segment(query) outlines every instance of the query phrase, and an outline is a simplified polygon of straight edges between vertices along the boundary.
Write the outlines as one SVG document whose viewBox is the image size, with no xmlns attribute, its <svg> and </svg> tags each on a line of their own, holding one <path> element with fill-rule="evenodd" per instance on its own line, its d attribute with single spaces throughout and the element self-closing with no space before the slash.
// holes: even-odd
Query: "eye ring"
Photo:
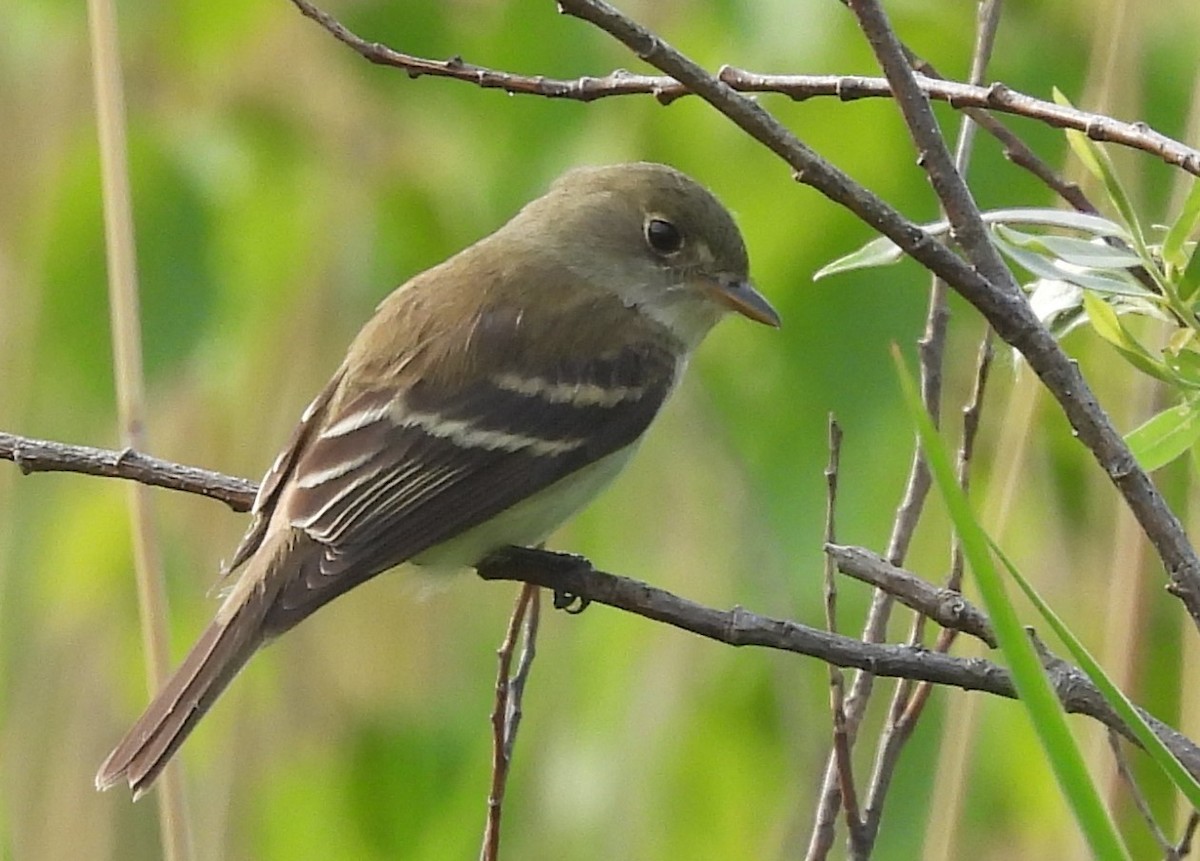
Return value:
<svg viewBox="0 0 1200 861">
<path fill-rule="evenodd" d="M 652 250 L 663 256 L 670 256 L 676 254 L 682 249 L 684 242 L 684 237 L 678 228 L 671 222 L 661 217 L 654 216 L 647 219 L 644 228 L 645 239 Z"/>
</svg>

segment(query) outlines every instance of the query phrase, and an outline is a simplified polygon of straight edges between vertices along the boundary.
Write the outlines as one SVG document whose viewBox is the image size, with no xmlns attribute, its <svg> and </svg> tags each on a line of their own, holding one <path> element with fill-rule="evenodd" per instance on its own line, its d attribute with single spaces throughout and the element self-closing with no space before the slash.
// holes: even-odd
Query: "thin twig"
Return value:
<svg viewBox="0 0 1200 861">
<path fill-rule="evenodd" d="M 1038 99 L 998 83 L 982 86 L 923 76 L 917 78 L 917 86 L 930 99 L 946 103 L 958 110 L 988 110 L 1035 119 L 1051 127 L 1080 130 L 1093 140 L 1121 145 L 1148 153 L 1193 175 L 1200 175 L 1200 151 L 1152 129 L 1143 123 L 1128 123 L 1109 117 Z M 890 81 L 876 77 L 837 75 L 784 75 L 760 74 L 729 66 L 723 66 L 718 78 L 740 92 L 768 92 L 786 95 L 798 101 L 821 96 L 835 96 L 845 102 L 865 98 L 891 98 L 895 95 Z"/>
<path fill-rule="evenodd" d="M 521 691 L 528 672 L 527 654 L 532 661 L 530 646 L 530 630 L 525 628 L 527 615 L 535 612 L 539 587 L 526 583 L 519 592 L 502 644 L 497 651 L 498 665 L 493 708 L 490 719 L 493 732 L 491 784 L 487 803 L 487 812 L 484 837 L 480 855 L 481 861 L 498 861 L 501 815 L 516 728 L 512 716 L 520 714 L 519 701 L 514 706 L 512 696 L 521 692 L 514 689 L 514 679 L 510 674 L 512 659 L 521 630 L 526 630 L 526 646 L 519 667 L 524 668 L 524 675 L 518 670 L 521 681 Z M 536 622 L 531 632 L 536 636 Z"/>
<path fill-rule="evenodd" d="M 1031 173 L 1078 211 L 1093 214 L 1099 213 L 1078 184 L 1069 181 L 1036 155 L 1030 147 L 997 118 L 986 110 L 978 108 L 963 108 L 964 114 L 1001 144 L 1003 155 L 1015 165 Z M 908 65 L 924 77 L 943 81 L 947 80 L 930 61 L 918 55 L 905 44 L 904 51 Z M 983 81 L 983 75 L 974 75 L 975 62 L 969 84 L 978 87 Z"/>
<path fill-rule="evenodd" d="M 1198 828 L 1200 828 L 1200 812 L 1192 811 L 1184 828 L 1184 832 L 1175 848 L 1176 857 L 1182 859 L 1186 858 L 1191 854 L 1192 844 Z"/>
<path fill-rule="evenodd" d="M 531 582 L 623 610 L 732 646 L 757 646 L 808 655 L 839 666 L 867 670 L 876 675 L 926 681 L 1013 698 L 1016 694 L 1009 672 L 989 661 L 977 658 L 961 659 L 906 645 L 869 643 L 786 620 L 763 617 L 736 605 L 730 612 L 709 608 L 646 583 L 595 569 L 586 559 L 569 554 L 521 548 L 508 548 L 484 560 L 477 568 L 480 578 Z M 1086 714 L 1131 737 L 1118 717 L 1084 673 L 1066 662 L 1049 655 L 1044 657 L 1047 674 L 1067 711 Z M 1184 766 L 1200 776 L 1200 747 L 1144 711 L 1143 715 Z"/>
<path fill-rule="evenodd" d="M 832 412 L 828 418 L 828 435 L 829 457 L 824 473 L 826 481 L 826 518 L 824 535 L 827 548 L 836 542 L 836 507 L 842 431 Z M 827 629 L 832 633 L 836 633 L 838 629 L 836 612 L 837 594 L 834 560 L 827 550 L 824 571 L 824 598 Z"/>
<path fill-rule="evenodd" d="M 504 742 L 505 757 L 511 762 L 512 753 L 523 714 L 524 694 L 537 650 L 537 638 L 540 622 L 541 590 L 535 590 L 533 594 L 522 630 L 522 648 L 516 672 L 512 676 L 510 687 L 508 718 Z"/>
<path fill-rule="evenodd" d="M 868 807 L 867 822 L 873 841 L 877 836 L 882 814 L 882 795 L 876 800 L 876 787 L 885 787 L 898 761 L 898 755 L 904 740 L 910 738 L 916 723 L 933 693 L 935 687 L 924 681 L 917 683 L 903 703 L 903 709 L 891 719 L 895 728 L 891 736 L 882 744 L 876 772 L 873 778 L 871 803 Z M 991 331 L 989 327 L 981 343 L 974 387 L 970 401 L 963 411 L 963 432 L 958 455 L 958 480 L 964 494 L 970 490 L 970 468 L 992 356 L 991 343 Z M 956 534 L 952 543 L 952 565 L 945 590 L 965 602 L 960 593 L 963 567 L 961 543 Z M 934 650 L 946 654 L 960 631 L 967 632 L 965 627 L 952 627 L 942 626 Z M 990 621 L 981 613 L 987 631 L 991 632 Z M 901 701 L 893 703 L 893 709 L 900 709 Z M 940 622 L 934 614 L 925 614 L 930 617 Z"/>
<path fill-rule="evenodd" d="M 583 76 L 572 79 L 559 79 L 538 75 L 525 75 L 469 63 L 458 56 L 440 60 L 415 56 L 354 34 L 333 16 L 306 0 L 291 0 L 298 10 L 370 63 L 404 70 L 412 79 L 424 76 L 446 77 L 486 89 L 496 89 L 513 94 L 587 102 L 610 97 L 650 94 L 664 105 L 694 92 L 671 75 L 641 75 L 618 69 L 601 77 Z M 974 86 L 934 77 L 919 80 L 929 98 L 946 103 L 957 110 L 996 111 L 1029 118 L 1052 127 L 1081 130 L 1094 140 L 1108 142 L 1146 152 L 1195 175 L 1200 175 L 1200 152 L 1139 122 L 1130 123 L 1046 101 L 995 83 L 988 86 Z M 884 78 L 846 75 L 784 75 L 760 74 L 731 66 L 723 66 L 718 77 L 736 91 L 758 93 L 777 93 L 798 101 L 819 97 L 835 97 L 844 101 L 892 97 L 890 86 Z M 1002 143 L 1013 151 L 1012 162 L 1027 168 L 1074 204 L 1071 191 L 1060 189 L 1055 175 L 1015 137 L 999 134 Z"/>
<path fill-rule="evenodd" d="M 969 495 L 971 484 L 971 469 L 982 413 L 983 405 L 994 357 L 993 333 L 989 326 L 981 338 L 977 354 L 974 383 L 970 399 L 962 411 L 962 432 L 956 467 L 958 483 L 964 494 Z M 945 587 L 960 592 L 965 564 L 961 538 L 956 534 L 952 539 L 951 568 Z M 950 643 L 943 646 L 939 641 L 938 648 L 945 652 Z"/>
<path fill-rule="evenodd" d="M 130 448 L 119 451 L 36 439 L 0 432 L 0 460 L 10 460 L 25 474 L 40 472 L 71 472 L 129 480 L 149 485 L 200 495 L 223 502 L 233 510 L 239 512 L 248 511 L 253 501 L 257 486 L 254 482 L 197 467 L 182 465 L 143 454 Z"/>
<path fill-rule="evenodd" d="M 892 565 L 887 559 L 863 547 L 826 544 L 825 549 L 826 556 L 834 561 L 841 572 L 886 591 L 906 606 L 932 619 L 943 627 L 975 636 L 991 647 L 996 647 L 995 635 L 985 614 L 955 590 L 936 586 L 902 568 Z M 910 639 L 910 645 L 919 645 Z"/>
<path fill-rule="evenodd" d="M 830 682 L 830 707 L 832 719 L 832 744 L 834 767 L 837 775 L 839 791 L 843 798 L 848 830 L 852 835 L 857 834 L 861 826 L 857 792 L 855 786 L 849 734 L 846 720 L 844 675 L 838 665 L 828 664 Z M 837 614 L 836 559 L 831 549 L 836 545 L 836 509 L 842 430 L 831 413 L 828 419 L 828 437 L 829 457 L 824 474 L 827 488 L 825 533 L 824 594 L 827 631 L 837 634 Z"/>
<path fill-rule="evenodd" d="M 943 362 L 949 319 L 948 284 L 935 274 L 931 283 L 925 329 L 917 344 L 922 404 L 936 426 L 940 424 L 943 383 Z M 909 472 L 889 540 L 887 558 L 895 567 L 902 564 L 922 514 L 930 486 L 930 476 L 924 452 L 918 439 L 914 444 Z M 888 744 L 902 746 L 905 736 L 886 729 L 881 741 L 868 806 L 868 819 L 875 818 L 874 826 L 867 826 L 867 834 L 876 834 L 890 772 L 880 772 L 879 763 L 897 761 L 898 750 L 889 754 Z M 864 626 L 863 640 L 876 641 L 881 640 L 893 610 L 893 589 L 879 589 L 873 595 Z M 995 30 L 994 22 L 991 27 L 983 26 L 976 41 L 972 72 L 972 84 L 982 79 Z M 814 832 L 823 828 L 823 823 L 829 821 L 841 799 L 829 780 L 828 770 L 814 819 Z M 851 693 L 855 722 L 864 714 L 873 692 L 873 680 L 869 674 L 861 673 L 855 677 Z M 958 166 L 965 176 L 975 127 L 968 116 L 961 124 L 957 160 Z M 889 714 L 889 728 L 905 712 L 912 689 L 911 683 L 901 681 L 893 693 Z M 918 613 L 913 622 L 910 644 L 920 643 L 923 634 L 924 616 Z M 810 858 L 823 857 L 829 853 L 826 846 L 822 852 L 810 853 Z M 869 845 L 860 848 L 866 855 L 870 852 Z"/>
<path fill-rule="evenodd" d="M 144 382 L 136 258 L 125 130 L 125 113 L 116 12 L 114 0 L 88 0 L 88 14 L 100 157 L 108 285 L 120 438 L 128 449 L 145 447 Z M 129 484 L 127 494 L 143 648 L 148 686 L 152 693 L 165 684 L 169 670 L 166 594 L 160 553 L 153 524 L 149 494 L 145 484 Z M 167 861 L 185 861 L 192 856 L 190 828 L 179 763 L 171 764 L 162 775 L 158 797 L 160 837 Z"/>
<path fill-rule="evenodd" d="M 1120 736 L 1109 729 L 1106 733 L 1109 747 L 1112 753 L 1118 776 L 1124 784 L 1134 805 L 1164 857 L 1165 861 L 1178 861 L 1172 842 L 1159 825 L 1144 794 L 1139 787 L 1130 767 L 1121 744 Z"/>
</svg>

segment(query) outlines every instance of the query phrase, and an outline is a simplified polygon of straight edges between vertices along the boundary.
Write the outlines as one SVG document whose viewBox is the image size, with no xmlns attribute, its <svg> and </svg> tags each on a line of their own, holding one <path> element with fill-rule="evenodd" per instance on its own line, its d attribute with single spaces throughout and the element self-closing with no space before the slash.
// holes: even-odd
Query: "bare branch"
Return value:
<svg viewBox="0 0 1200 861">
<path fill-rule="evenodd" d="M 524 94 L 586 102 L 601 98 L 622 95 L 653 95 L 665 104 L 687 93 L 686 88 L 669 77 L 637 75 L 623 70 L 617 70 L 603 77 L 583 77 L 569 80 L 549 78 L 540 75 L 528 76 L 471 64 L 457 56 L 441 61 L 424 58 L 398 51 L 380 43 L 367 41 L 354 34 L 332 16 L 306 0 L 291 0 L 301 13 L 314 21 L 365 59 L 374 64 L 403 69 L 412 79 L 424 76 L 448 77 L 487 89 L 499 89 L 511 94 Z"/>
<path fill-rule="evenodd" d="M 975 636 L 994 648 L 997 644 L 987 616 L 955 590 L 938 587 L 899 567 L 892 565 L 884 558 L 862 547 L 827 544 L 824 551 L 836 561 L 839 571 L 882 589 L 910 608 L 927 616 L 946 628 L 954 629 Z"/>
<path fill-rule="evenodd" d="M 864 856 L 869 855 L 877 838 L 886 799 L 899 759 L 931 695 L 932 685 L 903 680 L 896 685 L 878 747 L 869 791 L 864 824 Z M 940 425 L 943 362 L 950 313 L 947 298 L 948 286 L 941 277 L 933 276 L 925 334 L 918 344 L 921 366 L 922 400 L 935 423 Z M 975 45 L 972 54 L 970 82 L 976 85 L 983 80 L 992 56 L 1002 8 L 1002 0 L 981 0 L 978 7 Z M 952 168 L 958 177 L 967 177 L 978 127 L 969 114 L 961 120 Z M 929 473 L 924 450 L 917 441 L 910 481 L 924 480 L 920 487 L 927 493 L 929 485 Z M 991 628 L 985 616 L 965 601 L 956 589 L 942 590 L 941 598 L 946 601 L 951 614 L 964 605 L 976 614 L 975 621 Z M 915 647 L 923 643 L 927 618 L 942 622 L 938 614 L 918 612 L 912 622 L 908 642 Z M 902 43 L 900 47 L 906 65 L 914 69 L 919 59 Z M 909 584 L 918 589 L 929 585 L 913 576 Z M 978 111 L 973 111 L 988 120 L 995 119 Z M 1008 131 L 996 121 L 1002 132 Z M 964 447 L 972 442 L 964 439 Z M 942 212 L 948 214 L 943 203 Z"/>
<path fill-rule="evenodd" d="M 911 679 L 1017 698 L 1009 671 L 983 659 L 962 659 L 906 645 L 868 643 L 786 620 L 763 617 L 736 606 L 728 612 L 709 608 L 646 583 L 595 569 L 586 559 L 574 555 L 522 548 L 507 548 L 482 561 L 477 570 L 482 579 L 523 581 L 570 593 L 733 646 L 757 646 L 808 655 L 839 666 L 866 670 L 875 675 Z M 1079 669 L 1049 654 L 1044 660 L 1050 681 L 1068 713 L 1087 714 L 1133 740 L 1130 733 L 1096 688 Z M 1192 741 L 1147 713 L 1142 714 L 1188 771 L 1200 776 L 1200 749 Z"/>
<path fill-rule="evenodd" d="M 513 747 L 522 712 L 521 702 L 534 654 L 539 612 L 539 588 L 526 582 L 517 597 L 504 640 L 497 651 L 498 665 L 494 704 L 490 719 L 493 731 L 491 784 L 487 804 L 487 813 L 483 844 L 480 855 L 481 861 L 497 861 L 499 854 L 501 817 Z M 524 645 L 516 674 L 511 673 L 512 658 L 522 631 L 524 635 Z"/>
<path fill-rule="evenodd" d="M 1200 812 L 1194 810 L 1189 816 L 1184 828 L 1184 832 L 1174 850 L 1175 854 L 1173 859 L 1182 859 L 1188 857 L 1191 853 L 1192 844 L 1197 830 L 1200 826 Z"/>
<path fill-rule="evenodd" d="M 930 99 L 946 103 L 955 109 L 996 111 L 1033 119 L 1053 127 L 1080 130 L 1093 140 L 1117 144 L 1146 152 L 1193 175 L 1200 175 L 1200 151 L 1158 132 L 1141 122 L 1127 123 L 1110 117 L 1044 101 L 1012 89 L 1001 83 L 979 86 L 920 75 L 916 80 L 918 88 Z M 798 101 L 821 96 L 835 96 L 844 101 L 866 98 L 893 98 L 895 93 L 887 80 L 875 77 L 828 75 L 764 75 L 725 65 L 720 72 L 719 79 L 739 92 L 768 92 L 786 95 Z"/>
<path fill-rule="evenodd" d="M 1121 736 L 1111 729 L 1106 734 L 1110 749 L 1113 755 L 1119 779 L 1124 783 L 1138 813 L 1148 829 L 1164 858 L 1169 859 L 1174 856 L 1175 848 L 1157 821 L 1149 801 L 1141 789 L 1130 767 L 1121 744 Z"/>
<path fill-rule="evenodd" d="M 601 77 L 583 76 L 573 79 L 559 79 L 536 75 L 524 75 L 469 63 L 458 56 L 441 61 L 412 55 L 356 35 L 328 13 L 306 0 L 291 0 L 298 10 L 369 62 L 403 70 L 412 78 L 424 76 L 446 77 L 487 89 L 498 89 L 508 93 L 587 102 L 603 98 L 634 95 L 651 95 L 665 105 L 694 91 L 670 75 L 641 75 L 619 69 Z M 935 77 L 921 77 L 918 82 L 928 97 L 964 111 L 995 111 L 1026 117 L 1054 127 L 1082 130 L 1093 139 L 1133 148 L 1153 155 L 1192 174 L 1200 176 L 1200 152 L 1139 122 L 1131 123 L 1041 100 L 998 83 L 976 87 Z M 847 101 L 869 98 L 892 98 L 892 91 L 885 78 L 833 75 L 766 75 L 726 65 L 719 72 L 719 78 L 736 91 L 777 93 L 798 101 L 819 97 L 834 97 Z M 1060 181 L 1019 139 L 976 117 L 987 130 L 1001 139 L 1014 163 L 1034 173 L 1074 205 L 1079 206 L 1078 187 Z"/>
<path fill-rule="evenodd" d="M 844 808 L 848 830 L 853 836 L 861 829 L 861 817 L 853 771 L 851 731 L 848 726 L 845 704 L 845 679 L 840 667 L 829 663 L 830 691 L 830 705 L 832 720 L 833 769 L 837 777 L 837 787 L 840 798 L 845 799 Z M 836 613 L 837 593 L 835 556 L 829 550 L 836 540 L 836 508 L 842 433 L 840 426 L 831 413 L 828 422 L 829 459 L 825 471 L 827 490 L 824 578 L 826 625 L 830 633 L 837 634 Z M 813 837 L 812 845 L 821 848 L 832 844 L 834 819 L 830 818 L 822 823 L 825 827 Z M 812 846 L 808 855 L 813 856 Z"/>
<path fill-rule="evenodd" d="M 257 489 L 255 482 L 191 466 L 187 466 L 149 456 L 130 449 L 119 451 L 41 440 L 0 432 L 0 460 L 10 460 L 25 474 L 40 472 L 73 472 L 105 477 L 126 479 L 149 485 L 200 495 L 223 502 L 236 512 L 249 511 Z"/>
</svg>

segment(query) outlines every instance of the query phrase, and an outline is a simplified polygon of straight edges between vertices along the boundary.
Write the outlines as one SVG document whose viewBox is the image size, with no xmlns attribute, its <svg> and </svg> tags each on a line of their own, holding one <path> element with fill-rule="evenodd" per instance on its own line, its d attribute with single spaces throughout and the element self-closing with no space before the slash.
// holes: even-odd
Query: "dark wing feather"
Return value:
<svg viewBox="0 0 1200 861">
<path fill-rule="evenodd" d="M 395 390 L 370 391 L 353 398 L 335 414 L 326 415 L 321 433 L 313 434 L 295 466 L 285 504 L 288 519 L 326 549 L 319 572 L 289 584 L 279 596 L 270 621 L 271 628 L 287 628 L 323 604 L 369 578 L 475 526 L 581 468 L 634 442 L 651 422 L 672 387 L 676 371 L 676 357 L 665 348 L 647 342 L 630 344 L 605 357 L 567 360 L 528 379 L 510 372 L 487 375 L 450 394 L 420 382 L 409 387 L 399 401 Z"/>
</svg>

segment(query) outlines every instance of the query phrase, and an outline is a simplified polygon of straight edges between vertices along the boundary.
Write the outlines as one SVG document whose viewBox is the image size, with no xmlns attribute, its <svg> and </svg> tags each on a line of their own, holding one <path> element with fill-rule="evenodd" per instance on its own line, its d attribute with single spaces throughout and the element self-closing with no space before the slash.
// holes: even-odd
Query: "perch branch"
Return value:
<svg viewBox="0 0 1200 861">
<path fill-rule="evenodd" d="M 0 460 L 10 460 L 25 474 L 40 472 L 71 472 L 136 481 L 145 484 L 205 496 L 222 502 L 237 512 L 249 511 L 258 485 L 253 482 L 196 467 L 183 465 L 145 455 L 131 449 L 113 450 L 28 438 L 0 432 Z"/>
<path fill-rule="evenodd" d="M 984 659 L 961 659 L 911 646 L 867 643 L 793 622 L 760 616 L 737 606 L 729 612 L 709 608 L 645 583 L 594 569 L 586 560 L 571 555 L 524 548 L 510 548 L 484 560 L 477 569 L 481 579 L 526 582 L 569 593 L 734 646 L 758 646 L 807 655 L 838 666 L 864 669 L 876 675 L 912 679 L 987 693 L 1012 699 L 1017 697 L 1009 672 Z M 1046 659 L 1048 675 L 1067 712 L 1087 715 L 1130 738 L 1128 730 L 1081 671 L 1059 659 Z M 248 488 L 242 501 L 248 503 L 256 485 L 252 482 L 164 461 L 164 474 L 144 474 L 145 466 L 131 472 L 118 457 L 115 471 L 90 470 L 89 474 L 117 477 L 217 498 L 209 489 L 215 478 L 220 486 Z M 1191 773 L 1200 776 L 1200 747 L 1174 729 L 1146 714 L 1150 726 Z M 205 482 L 182 482 L 176 477 L 191 474 L 206 476 Z M 23 451 L 24 444 L 38 441 L 4 435 L 10 442 L 15 439 Z M 69 459 L 61 469 L 81 472 Z M 54 467 L 44 461 L 40 471 L 54 471 Z M 105 453 L 114 459 L 118 452 Z"/>
</svg>

